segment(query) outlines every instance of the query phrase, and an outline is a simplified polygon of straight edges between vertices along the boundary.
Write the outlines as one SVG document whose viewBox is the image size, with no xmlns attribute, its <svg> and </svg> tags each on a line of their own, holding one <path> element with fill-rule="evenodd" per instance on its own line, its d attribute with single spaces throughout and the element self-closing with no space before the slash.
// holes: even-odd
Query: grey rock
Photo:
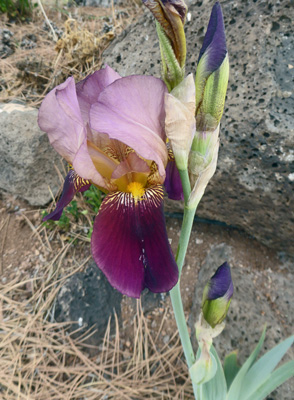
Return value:
<svg viewBox="0 0 294 400">
<path fill-rule="evenodd" d="M 51 195 L 48 187 L 50 186 L 53 194 L 56 194 L 60 186 L 60 182 L 54 165 L 61 166 L 60 157 L 54 150 L 49 143 L 46 133 L 41 132 L 37 123 L 38 110 L 20 104 L 10 103 L 0 105 L 0 168 L 1 172 L 0 177 L 0 189 L 26 200 L 32 205 L 45 206 L 51 199 Z"/>
<path fill-rule="evenodd" d="M 89 6 L 96 7 L 100 6 L 105 7 L 111 7 L 113 3 L 114 4 L 118 4 L 118 3 L 122 4 L 122 0 L 75 0 L 75 2 L 74 3 L 81 6 Z M 72 2 L 68 3 L 71 4 L 71 3 Z"/>
<path fill-rule="evenodd" d="M 143 313 L 146 314 L 154 310 L 155 308 L 164 307 L 164 306 L 166 299 L 169 295 L 169 293 L 154 293 L 148 290 L 149 289 L 144 289 L 141 295 L 140 299 Z M 132 299 L 132 303 L 134 310 L 135 308 L 137 303 L 137 299 Z"/>
<path fill-rule="evenodd" d="M 266 337 L 262 353 L 270 349 L 293 333 L 294 316 L 291 308 L 293 301 L 294 285 L 291 272 L 287 271 L 283 274 L 270 271 L 247 271 L 238 267 L 238 260 L 233 259 L 231 247 L 223 243 L 212 247 L 202 265 L 199 273 L 191 311 L 189 318 L 189 325 L 191 329 L 193 346 L 196 350 L 196 344 L 194 326 L 200 312 L 203 288 L 215 271 L 216 265 L 220 265 L 227 260 L 230 264 L 235 266 L 232 270 L 232 277 L 234 284 L 234 293 L 227 317 L 225 321 L 226 327 L 219 337 L 215 339 L 214 343 L 222 361 L 230 351 L 238 349 L 238 359 L 242 365 L 255 347 L 264 326 L 267 325 Z M 292 400 L 294 379 L 291 379 L 271 394 L 268 399 L 277 400 Z M 285 361 L 294 358 L 294 353 L 293 348 L 288 351 Z M 279 291 L 270 290 L 269 287 L 278 288 Z"/>
<path fill-rule="evenodd" d="M 6 29 L 0 29 L 0 58 L 6 58 L 14 53 L 15 45 L 12 38 L 13 37 L 13 33 L 10 30 Z"/>
<path fill-rule="evenodd" d="M 217 172 L 208 187 L 205 196 L 198 209 L 198 216 L 221 221 L 242 228 L 262 242 L 275 249 L 294 254 L 293 215 L 294 163 L 293 141 L 294 137 L 293 49 L 294 3 L 288 0 L 274 1 L 255 1 L 251 0 L 241 1 L 228 0 L 222 2 L 230 60 L 231 71 L 224 117 L 221 124 L 221 145 Z M 104 61 L 124 76 L 132 74 L 147 74 L 160 76 L 160 56 L 153 18 L 147 10 L 141 19 L 124 32 L 104 53 Z M 191 21 L 186 23 L 187 45 L 188 49 L 186 73 L 194 73 L 213 1 L 190 1 Z"/>
<path fill-rule="evenodd" d="M 69 328 L 72 333 L 81 327 L 80 331 L 74 336 L 78 336 L 86 332 L 91 328 L 96 331 L 84 343 L 96 346 L 100 344 L 104 336 L 109 320 L 109 318 L 113 316 L 115 312 L 120 320 L 122 295 L 111 286 L 102 272 L 98 268 L 94 261 L 90 261 L 84 272 L 77 273 L 68 279 L 58 294 L 55 309 L 55 319 L 59 322 L 63 322 L 76 321 Z M 115 319 L 111 318 L 111 328 L 113 329 Z"/>
</svg>

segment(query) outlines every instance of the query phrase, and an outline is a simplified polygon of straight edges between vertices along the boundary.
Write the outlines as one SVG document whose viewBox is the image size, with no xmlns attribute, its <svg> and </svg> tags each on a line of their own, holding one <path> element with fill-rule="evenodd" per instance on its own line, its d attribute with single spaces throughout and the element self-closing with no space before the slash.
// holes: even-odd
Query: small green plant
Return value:
<svg viewBox="0 0 294 400">
<path fill-rule="evenodd" d="M 48 230 L 52 230 L 57 227 L 61 230 L 67 232 L 70 230 L 72 219 L 77 223 L 86 215 L 89 213 L 87 209 L 83 210 L 80 209 L 76 200 L 73 200 L 64 210 L 59 220 L 55 221 L 50 219 L 43 222 L 43 226 L 45 226 Z M 102 201 L 102 195 L 99 189 L 92 185 L 89 189 L 83 193 L 84 200 L 86 204 L 90 207 L 93 212 L 93 214 L 97 215 Z M 91 238 L 93 227 L 94 226 L 90 226 L 87 235 L 88 238 Z M 42 211 L 42 216 L 43 218 L 48 215 L 48 211 Z M 89 221 L 89 219 L 86 220 Z"/>
<path fill-rule="evenodd" d="M 52 230 L 57 226 L 62 230 L 67 231 L 69 230 L 70 226 L 70 220 L 66 213 L 63 213 L 61 217 L 58 221 L 48 220 L 43 222 L 43 227 L 44 225 L 47 229 Z M 44 210 L 43 212 L 42 210 L 42 218 L 43 218 L 48 215 L 48 212 Z"/>
<path fill-rule="evenodd" d="M 26 18 L 31 16 L 33 6 L 30 0 L 0 0 L 0 12 L 2 13 L 6 13 L 9 19 L 14 19 L 25 20 Z"/>
<path fill-rule="evenodd" d="M 80 212 L 78 208 L 77 201 L 73 200 L 70 204 L 66 209 L 66 211 L 74 217 L 75 221 L 75 222 L 79 222 L 78 221 L 80 217 Z"/>
<path fill-rule="evenodd" d="M 95 214 L 97 214 L 100 207 L 102 200 L 101 193 L 102 192 L 93 185 L 88 190 L 84 192 L 84 197 L 85 201 L 92 209 Z"/>
</svg>

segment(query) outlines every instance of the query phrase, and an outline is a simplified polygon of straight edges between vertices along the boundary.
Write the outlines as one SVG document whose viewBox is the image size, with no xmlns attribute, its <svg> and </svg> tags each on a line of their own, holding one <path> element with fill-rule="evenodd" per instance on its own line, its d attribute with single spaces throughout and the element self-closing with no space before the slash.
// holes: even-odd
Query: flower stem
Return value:
<svg viewBox="0 0 294 400">
<path fill-rule="evenodd" d="M 183 170 L 180 170 L 179 168 L 179 172 L 182 184 L 183 189 L 185 206 L 187 205 L 189 197 L 191 192 L 191 188 L 189 176 L 188 171 L 187 169 Z M 195 213 L 195 210 L 194 211 Z"/>
<path fill-rule="evenodd" d="M 194 352 L 192 346 L 185 317 L 182 301 L 180 290 L 180 276 L 184 261 L 190 237 L 193 224 L 194 217 L 196 209 L 190 209 L 185 207 L 184 211 L 184 215 L 182 227 L 179 242 L 176 258 L 176 260 L 179 270 L 179 280 L 176 286 L 170 291 L 170 295 L 175 317 L 178 328 L 181 341 L 184 353 L 188 367 L 189 368 L 194 364 L 195 360 Z M 193 385 L 194 393 L 196 399 L 196 387 L 197 386 Z"/>
<path fill-rule="evenodd" d="M 170 295 L 176 321 L 182 345 L 188 368 L 189 368 L 194 364 L 195 360 L 194 352 L 192 346 L 186 321 L 182 301 L 180 289 L 180 277 L 186 254 L 193 224 L 196 208 L 187 208 L 188 201 L 191 191 L 191 187 L 187 168 L 186 170 L 179 170 L 182 183 L 185 203 L 184 214 L 180 237 L 177 251 L 176 260 L 179 270 L 179 280 L 176 286 L 170 291 Z M 196 385 L 193 383 L 194 395 L 196 399 Z"/>
</svg>

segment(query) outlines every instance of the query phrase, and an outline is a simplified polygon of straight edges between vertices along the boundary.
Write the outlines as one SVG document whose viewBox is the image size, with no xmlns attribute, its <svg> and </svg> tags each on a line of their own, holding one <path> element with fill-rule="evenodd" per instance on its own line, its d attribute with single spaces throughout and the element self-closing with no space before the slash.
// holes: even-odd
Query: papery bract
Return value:
<svg viewBox="0 0 294 400">
<path fill-rule="evenodd" d="M 185 63 L 186 55 L 186 43 L 184 30 L 184 26 L 186 18 L 187 10 L 187 6 L 183 0 L 143 0 L 144 5 L 149 8 L 158 22 L 161 26 L 164 32 L 169 39 L 171 43 L 177 60 L 178 60 L 180 67 L 184 67 Z"/>
<path fill-rule="evenodd" d="M 39 114 L 39 126 L 46 132 L 52 145 L 73 167 L 66 179 L 62 196 L 57 205 L 57 209 L 46 218 L 59 219 L 63 209 L 77 191 L 81 191 L 93 184 L 108 194 L 103 201 L 94 225 L 91 243 L 93 257 L 112 285 L 124 294 L 133 297 L 139 297 L 142 290 L 146 287 L 155 292 L 164 292 L 169 290 L 177 283 L 178 271 L 167 237 L 163 212 L 163 185 L 168 157 L 164 127 L 165 112 L 164 107 L 164 96 L 167 88 L 161 80 L 147 76 L 133 76 L 122 78 L 110 68 L 106 67 L 75 85 L 73 78 L 58 86 L 47 95 L 41 106 Z"/>
<path fill-rule="evenodd" d="M 183 170 L 187 169 L 188 163 L 188 157 L 195 131 L 195 87 L 192 74 L 190 74 L 177 86 L 169 93 L 165 93 L 165 108 L 166 114 L 165 121 L 166 135 L 170 141 L 171 145 L 178 169 Z"/>
</svg>

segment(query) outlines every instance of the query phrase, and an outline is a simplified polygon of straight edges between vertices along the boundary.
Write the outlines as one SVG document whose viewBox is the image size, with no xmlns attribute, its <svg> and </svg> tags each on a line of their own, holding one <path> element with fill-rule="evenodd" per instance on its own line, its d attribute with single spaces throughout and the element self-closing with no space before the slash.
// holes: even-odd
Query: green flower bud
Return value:
<svg viewBox="0 0 294 400">
<path fill-rule="evenodd" d="M 227 262 L 226 262 L 220 266 L 205 287 L 203 294 L 202 305 L 202 310 L 203 316 L 207 323 L 213 328 L 222 323 L 222 322 L 226 316 L 231 300 L 233 293 L 233 285 L 231 277 L 231 273 L 230 268 Z"/>
<path fill-rule="evenodd" d="M 223 17 L 220 4 L 217 2 L 213 7 L 205 38 L 200 52 L 196 74 L 195 82 L 196 88 L 196 128 L 198 132 L 203 132 L 214 131 L 218 126 L 223 113 L 229 74 L 229 65 L 224 26 Z"/>
</svg>

